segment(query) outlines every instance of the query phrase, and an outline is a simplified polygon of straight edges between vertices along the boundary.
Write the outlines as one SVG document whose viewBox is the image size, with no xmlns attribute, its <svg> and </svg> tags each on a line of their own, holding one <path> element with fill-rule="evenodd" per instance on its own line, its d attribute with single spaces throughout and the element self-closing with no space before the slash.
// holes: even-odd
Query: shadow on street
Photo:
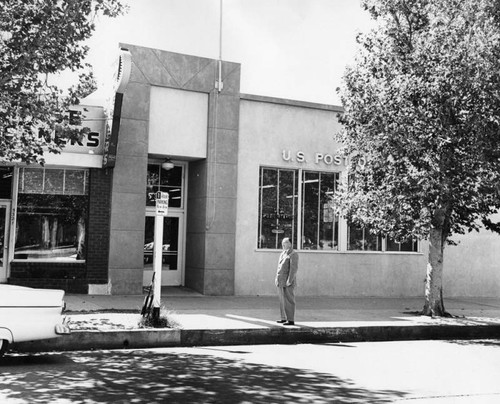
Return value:
<svg viewBox="0 0 500 404">
<path fill-rule="evenodd" d="M 349 381 L 327 374 L 292 368 L 269 366 L 207 355 L 145 351 L 106 351 L 100 352 L 59 353 L 42 355 L 14 355 L 5 357 L 0 364 L 0 402 L 33 403 L 68 402 L 75 403 L 129 403 L 138 402 L 161 403 L 347 403 L 379 403 L 390 402 L 406 394 L 398 391 L 376 391 L 359 388 Z"/>
</svg>

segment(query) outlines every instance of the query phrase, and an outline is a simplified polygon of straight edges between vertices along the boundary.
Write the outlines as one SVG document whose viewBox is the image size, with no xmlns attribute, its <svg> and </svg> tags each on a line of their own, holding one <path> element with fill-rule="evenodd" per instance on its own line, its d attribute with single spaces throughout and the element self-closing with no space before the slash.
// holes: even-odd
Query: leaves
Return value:
<svg viewBox="0 0 500 404">
<path fill-rule="evenodd" d="M 126 11 L 118 0 L 2 0 L 2 11 L 0 19 L 0 152 L 4 161 L 18 161 L 43 163 L 43 154 L 45 150 L 55 153 L 59 152 L 68 139 L 80 136 L 69 124 L 67 113 L 69 106 L 79 104 L 79 99 L 87 95 L 96 87 L 90 67 L 83 62 L 89 49 L 83 43 L 93 34 L 95 17 L 100 14 L 115 17 Z M 49 79 L 52 75 L 67 70 L 80 71 L 80 82 L 71 88 L 67 95 L 55 85 L 49 85 Z"/>
<path fill-rule="evenodd" d="M 454 233 L 461 233 L 478 228 L 478 220 L 498 210 L 500 201 L 496 186 L 500 181 L 500 23 L 498 2 L 487 0 L 447 0 L 406 2 L 401 0 L 364 0 L 364 6 L 379 23 L 369 34 L 358 37 L 359 49 L 355 65 L 346 70 L 340 93 L 345 111 L 340 119 L 345 129 L 335 139 L 345 145 L 345 153 L 364 155 L 368 161 L 364 168 L 350 163 L 351 183 L 336 195 L 336 201 L 346 215 L 394 237 L 427 237 L 431 226 L 439 222 L 447 239 Z M 438 212 L 445 212 L 442 222 L 436 220 Z"/>
</svg>

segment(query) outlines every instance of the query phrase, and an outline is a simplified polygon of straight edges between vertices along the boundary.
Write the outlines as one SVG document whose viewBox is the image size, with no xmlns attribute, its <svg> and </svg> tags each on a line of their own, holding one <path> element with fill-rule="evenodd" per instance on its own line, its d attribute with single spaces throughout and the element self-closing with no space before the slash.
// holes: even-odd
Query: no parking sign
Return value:
<svg viewBox="0 0 500 404">
<path fill-rule="evenodd" d="M 156 215 L 161 216 L 167 216 L 169 201 L 169 193 L 165 192 L 158 191 L 156 194 L 156 198 L 155 202 L 156 206 Z"/>
</svg>

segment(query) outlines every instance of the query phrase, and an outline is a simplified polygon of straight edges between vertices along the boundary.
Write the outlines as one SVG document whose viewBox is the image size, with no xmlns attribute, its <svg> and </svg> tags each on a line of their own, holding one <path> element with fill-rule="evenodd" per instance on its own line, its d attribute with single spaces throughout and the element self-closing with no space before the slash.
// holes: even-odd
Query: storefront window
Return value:
<svg viewBox="0 0 500 404">
<path fill-rule="evenodd" d="M 12 195 L 12 188 L 13 168 L 11 167 L 0 167 L 0 199 L 11 199 Z"/>
<path fill-rule="evenodd" d="M 334 212 L 332 204 L 332 198 L 338 182 L 339 173 L 328 173 L 304 171 L 300 179 L 299 170 L 292 170 L 272 168 L 261 168 L 260 179 L 259 208 L 259 233 L 258 248 L 264 248 L 277 249 L 281 248 L 281 240 L 285 237 L 290 237 L 297 248 L 316 250 L 338 250 L 339 218 Z M 300 220 L 302 234 L 298 235 L 298 220 Z"/>
<path fill-rule="evenodd" d="M 182 174 L 183 166 L 174 166 L 174 168 L 167 170 L 163 169 L 160 164 L 148 164 L 147 177 L 147 185 L 146 206 L 155 206 L 155 196 L 157 191 L 168 192 L 169 196 L 169 207 L 177 208 L 181 208 L 183 199 L 182 190 L 182 180 L 183 176 Z"/>
<path fill-rule="evenodd" d="M 304 171 L 302 181 L 302 249 L 325 250 L 338 250 L 338 228 L 339 218 L 334 212 L 332 201 L 333 195 L 336 189 L 339 177 L 339 173 L 328 173 Z"/>
<path fill-rule="evenodd" d="M 297 172 L 293 170 L 289 170 L 269 168 L 262 168 L 260 176 L 259 223 L 259 231 L 258 248 L 266 248 L 274 249 L 281 248 L 281 240 L 285 237 L 290 238 L 295 246 L 297 239 L 297 183 L 298 179 Z"/>
<path fill-rule="evenodd" d="M 389 237 L 387 237 L 386 243 L 387 243 L 386 247 L 386 251 L 412 252 L 418 252 L 418 244 L 417 240 L 413 239 L 408 240 L 402 243 L 397 242 L 393 239 Z"/>
<path fill-rule="evenodd" d="M 382 236 L 378 234 L 374 234 L 369 231 L 368 227 L 356 225 L 351 223 L 348 227 L 348 250 L 359 251 L 382 251 Z"/>
<path fill-rule="evenodd" d="M 259 199 L 259 234 L 257 246 L 262 249 L 281 249 L 281 239 L 287 237 L 291 238 L 296 248 L 306 250 L 329 251 L 339 251 L 340 235 L 339 228 L 340 216 L 334 212 L 333 197 L 338 185 L 340 177 L 339 172 L 322 172 L 303 170 L 296 170 L 273 168 L 260 168 Z M 368 227 L 352 223 L 347 223 L 347 251 L 381 251 L 418 252 L 418 243 L 415 239 L 400 244 L 387 236 L 370 232 Z"/>
<path fill-rule="evenodd" d="M 59 169 L 21 168 L 19 172 L 19 180 L 17 206 L 16 237 L 14 259 L 42 260 L 85 260 L 85 236 L 87 217 L 88 195 L 88 170 L 78 169 Z"/>
<path fill-rule="evenodd" d="M 373 234 L 369 231 L 368 227 L 364 227 L 353 224 L 350 224 L 348 228 L 348 250 L 359 251 L 376 251 L 399 252 L 418 252 L 418 242 L 415 238 L 402 243 L 397 242 L 393 239 L 389 237 L 384 237 L 379 234 Z M 383 240 L 385 240 L 385 245 L 384 247 Z"/>
</svg>

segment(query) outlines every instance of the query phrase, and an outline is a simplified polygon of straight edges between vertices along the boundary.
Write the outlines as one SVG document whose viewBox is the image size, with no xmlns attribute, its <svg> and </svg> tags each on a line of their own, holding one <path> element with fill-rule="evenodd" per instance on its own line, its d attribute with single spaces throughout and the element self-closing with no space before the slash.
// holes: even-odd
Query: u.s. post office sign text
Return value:
<svg viewBox="0 0 500 404">
<path fill-rule="evenodd" d="M 306 155 L 303 151 L 298 151 L 294 153 L 290 150 L 285 150 L 285 148 L 282 152 L 282 159 L 287 162 L 308 163 L 321 164 L 329 166 L 346 166 L 349 162 L 349 157 L 341 155 L 337 153 L 329 153 L 315 152 L 310 155 Z M 358 162 L 359 166 L 364 166 L 366 163 L 364 157 L 361 157 Z"/>
</svg>

